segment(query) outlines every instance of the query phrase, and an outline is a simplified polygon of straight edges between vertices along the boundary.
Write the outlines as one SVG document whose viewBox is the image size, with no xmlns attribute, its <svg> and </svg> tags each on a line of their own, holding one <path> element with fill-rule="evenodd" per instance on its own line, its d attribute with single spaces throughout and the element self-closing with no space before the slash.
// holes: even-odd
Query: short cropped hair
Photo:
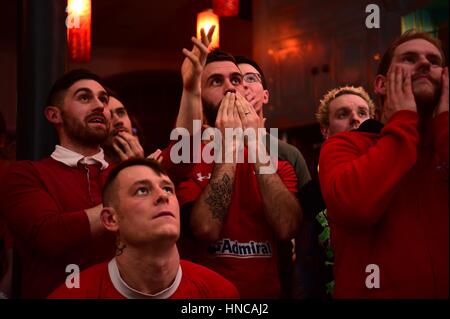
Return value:
<svg viewBox="0 0 450 319">
<path fill-rule="evenodd" d="M 375 115 L 375 105 L 367 92 L 361 87 L 345 86 L 343 87 L 335 88 L 324 95 L 320 102 L 317 113 L 315 113 L 316 118 L 319 123 L 321 127 L 329 127 L 329 106 L 332 101 L 341 95 L 350 94 L 356 95 L 360 97 L 366 101 L 368 105 L 369 109 L 370 118 L 373 118 Z"/>
<path fill-rule="evenodd" d="M 66 73 L 55 82 L 52 87 L 46 101 L 46 106 L 55 106 L 62 107 L 65 92 L 75 83 L 81 80 L 93 80 L 99 83 L 103 86 L 103 82 L 101 78 L 97 75 L 88 70 L 84 69 L 75 69 Z"/>
<path fill-rule="evenodd" d="M 104 206 L 111 206 L 111 205 L 116 197 L 114 183 L 119 173 L 123 170 L 129 167 L 134 166 L 145 166 L 151 169 L 159 176 L 163 175 L 168 176 L 167 171 L 155 160 L 147 158 L 131 158 L 120 163 L 112 169 L 107 178 L 104 185 L 102 192 L 102 199 Z"/>
<path fill-rule="evenodd" d="M 208 55 L 206 61 L 206 65 L 213 62 L 228 61 L 229 61 L 237 65 L 235 58 L 230 54 L 218 48 L 217 48 L 208 53 Z"/>
<path fill-rule="evenodd" d="M 267 83 L 263 72 L 261 67 L 253 60 L 247 57 L 243 56 L 234 56 L 235 59 L 237 64 L 248 64 L 252 66 L 258 71 L 261 76 L 261 80 L 263 88 L 266 89 L 267 89 Z"/>
<path fill-rule="evenodd" d="M 441 53 L 443 65 L 445 65 L 445 55 L 442 46 L 441 41 L 438 39 L 425 32 L 418 32 L 414 30 L 410 30 L 403 33 L 400 37 L 396 39 L 393 43 L 387 50 L 383 56 L 381 60 L 377 71 L 377 75 L 381 75 L 386 76 L 392 62 L 393 57 L 395 49 L 401 44 L 411 40 L 418 39 L 422 39 L 427 41 L 434 45 Z"/>
</svg>

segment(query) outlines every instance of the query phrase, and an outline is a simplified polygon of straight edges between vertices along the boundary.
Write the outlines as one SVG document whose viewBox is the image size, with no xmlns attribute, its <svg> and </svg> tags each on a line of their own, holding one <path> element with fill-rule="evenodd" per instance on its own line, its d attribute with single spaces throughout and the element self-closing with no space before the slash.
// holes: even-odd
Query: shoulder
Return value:
<svg viewBox="0 0 450 319">
<path fill-rule="evenodd" d="M 68 268 L 67 271 L 69 272 L 66 281 L 68 280 L 70 284 L 69 284 L 64 283 L 60 286 L 47 297 L 49 299 L 75 299 L 98 298 L 106 277 L 109 281 L 109 275 L 107 265 L 109 264 L 105 262 L 90 267 L 80 272 L 77 279 L 77 272 L 80 269 L 74 268 Z M 76 281 L 79 286 L 75 286 Z"/>
<path fill-rule="evenodd" d="M 198 264 L 193 263 L 185 260 L 181 260 L 180 263 L 183 273 L 183 280 L 187 281 L 188 284 L 195 286 L 202 297 L 209 298 L 238 298 L 239 295 L 235 286 L 228 280 L 219 274 L 210 269 Z"/>
</svg>

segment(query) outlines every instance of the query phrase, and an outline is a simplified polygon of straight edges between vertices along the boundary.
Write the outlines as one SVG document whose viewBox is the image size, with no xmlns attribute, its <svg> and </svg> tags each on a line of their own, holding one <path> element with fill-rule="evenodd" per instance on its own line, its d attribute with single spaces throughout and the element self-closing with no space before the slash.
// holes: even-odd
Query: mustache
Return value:
<svg viewBox="0 0 450 319">
<path fill-rule="evenodd" d="M 414 81 L 420 78 L 425 78 L 429 80 L 431 82 L 436 85 L 440 85 L 440 81 L 436 79 L 435 79 L 428 73 L 418 72 L 420 73 L 413 74 L 411 78 L 412 78 L 412 81 Z"/>
<path fill-rule="evenodd" d="M 88 122 L 93 119 L 100 119 L 106 124 L 108 124 L 108 122 L 104 114 L 103 113 L 99 113 L 95 112 L 93 113 L 92 113 L 85 118 L 86 121 Z"/>
</svg>

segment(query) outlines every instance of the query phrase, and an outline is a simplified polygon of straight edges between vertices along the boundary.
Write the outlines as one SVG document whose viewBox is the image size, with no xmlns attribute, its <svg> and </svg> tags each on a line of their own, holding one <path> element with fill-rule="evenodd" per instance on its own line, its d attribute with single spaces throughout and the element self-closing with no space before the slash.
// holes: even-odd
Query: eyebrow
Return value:
<svg viewBox="0 0 450 319">
<path fill-rule="evenodd" d="M 213 78 L 222 77 L 220 78 L 225 78 L 225 76 L 223 74 L 219 73 L 214 73 L 210 75 L 207 79 L 207 81 L 208 81 Z M 239 76 L 242 77 L 242 74 L 239 72 L 234 72 L 230 74 L 229 77 L 235 76 Z"/>
<path fill-rule="evenodd" d="M 142 185 L 147 185 L 151 186 L 152 183 L 147 179 L 142 179 L 144 180 L 139 180 L 133 183 L 131 186 Z M 174 185 L 172 181 L 163 178 L 160 182 L 160 185 L 171 185 L 169 186 L 174 187 Z M 162 176 L 164 176 L 163 174 Z"/>
<path fill-rule="evenodd" d="M 87 88 L 83 88 L 85 87 L 81 88 L 80 88 L 75 91 L 73 95 L 75 96 L 76 95 L 80 92 L 84 92 L 94 94 L 94 93 L 91 89 Z M 107 92 L 103 90 L 104 91 L 100 91 L 100 95 L 104 95 L 108 96 Z"/>
<path fill-rule="evenodd" d="M 111 110 L 111 113 L 117 113 L 119 111 L 123 111 L 127 112 L 126 108 L 123 106 L 119 107 L 118 107 L 113 110 Z"/>
</svg>

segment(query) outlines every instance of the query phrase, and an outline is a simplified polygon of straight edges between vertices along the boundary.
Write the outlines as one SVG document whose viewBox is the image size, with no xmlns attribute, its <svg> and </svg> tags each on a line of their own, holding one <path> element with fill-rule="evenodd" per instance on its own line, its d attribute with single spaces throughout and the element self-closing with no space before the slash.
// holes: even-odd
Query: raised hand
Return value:
<svg viewBox="0 0 450 319">
<path fill-rule="evenodd" d="M 137 137 L 127 132 L 122 131 L 117 135 L 114 138 L 112 145 L 122 161 L 126 160 L 130 158 L 135 157 L 144 158 L 144 151 Z"/>
<path fill-rule="evenodd" d="M 222 137 L 222 153 L 224 154 L 224 158 L 228 163 L 231 155 L 234 159 L 237 151 L 243 146 L 242 141 L 242 136 L 235 137 L 232 139 L 227 139 L 226 136 L 232 133 L 232 130 L 238 128 L 242 129 L 242 123 L 239 116 L 238 111 L 236 107 L 236 93 L 227 92 L 225 96 L 222 100 L 220 105 L 216 119 L 215 127 L 220 130 Z"/>
<path fill-rule="evenodd" d="M 201 40 L 194 37 L 190 38 L 194 45 L 192 50 L 190 51 L 184 48 L 183 47 L 183 52 L 186 57 L 183 62 L 181 69 L 182 76 L 184 89 L 189 91 L 193 91 L 200 92 L 200 79 L 203 68 L 205 64 L 208 53 L 208 48 L 212 40 L 212 36 L 214 32 L 215 26 L 213 25 L 208 31 L 207 35 L 202 27 L 201 32 Z"/>
<path fill-rule="evenodd" d="M 417 108 L 415 100 L 412 89 L 411 75 L 410 71 L 405 69 L 401 66 L 393 63 L 390 68 L 387 75 L 387 102 L 385 108 L 383 112 L 383 117 L 386 122 L 395 112 L 402 110 L 409 110 L 417 112 Z"/>
<path fill-rule="evenodd" d="M 149 159 L 153 159 L 159 162 L 160 163 L 161 163 L 163 159 L 162 152 L 160 149 L 157 149 L 157 150 L 146 157 Z"/>
<path fill-rule="evenodd" d="M 441 88 L 442 90 L 440 99 L 438 104 L 435 110 L 435 116 L 439 115 L 439 114 L 449 110 L 449 84 L 448 67 L 444 67 L 442 73 L 441 84 Z"/>
</svg>

